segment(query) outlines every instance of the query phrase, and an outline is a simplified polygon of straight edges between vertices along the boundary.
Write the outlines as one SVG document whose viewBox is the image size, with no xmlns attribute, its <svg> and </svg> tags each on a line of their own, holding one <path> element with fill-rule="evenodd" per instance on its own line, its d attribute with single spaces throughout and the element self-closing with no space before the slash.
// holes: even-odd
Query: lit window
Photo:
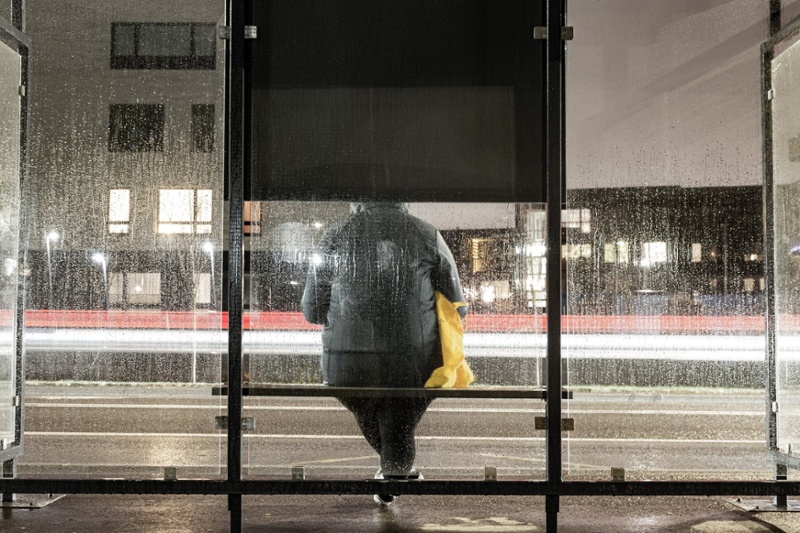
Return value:
<svg viewBox="0 0 800 533">
<path fill-rule="evenodd" d="M 763 257 L 759 254 L 755 253 L 753 254 L 745 254 L 744 257 L 744 261 L 747 262 L 754 262 L 761 261 Z"/>
<path fill-rule="evenodd" d="M 761 277 L 759 280 L 759 289 L 760 291 L 764 291 L 765 289 L 765 278 Z"/>
<path fill-rule="evenodd" d="M 755 291 L 755 279 L 753 278 L 744 278 L 743 282 L 743 286 L 744 292 L 750 293 Z"/>
<path fill-rule="evenodd" d="M 135 305 L 160 305 L 161 301 L 161 277 L 160 273 L 126 273 L 127 303 Z"/>
<path fill-rule="evenodd" d="M 130 189 L 113 189 L 109 191 L 108 228 L 109 233 L 124 234 L 129 233 L 130 215 Z"/>
<path fill-rule="evenodd" d="M 604 244 L 604 263 L 616 263 L 616 248 L 615 244 L 611 243 L 612 244 Z"/>
<path fill-rule="evenodd" d="M 261 235 L 261 202 L 244 201 L 244 222 L 243 227 L 244 235 Z"/>
<path fill-rule="evenodd" d="M 493 281 L 481 282 L 480 287 L 481 301 L 484 303 L 493 303 L 499 300 L 507 300 L 511 297 L 510 284 L 506 279 L 502 281 Z"/>
<path fill-rule="evenodd" d="M 123 306 L 127 303 L 133 305 L 161 305 L 161 273 L 135 273 L 113 272 L 109 274 L 108 289 L 108 301 L 111 306 Z"/>
<path fill-rule="evenodd" d="M 566 245 L 562 245 L 562 256 L 566 259 L 582 259 L 591 258 L 592 250 L 592 244 L 568 244 Z"/>
<path fill-rule="evenodd" d="M 487 258 L 488 252 L 488 239 L 474 238 L 471 240 L 472 246 L 472 272 L 475 273 L 483 271 L 484 267 L 484 259 Z"/>
<path fill-rule="evenodd" d="M 619 241 L 616 243 L 617 247 L 617 264 L 629 264 L 629 244 L 625 241 Z"/>
<path fill-rule="evenodd" d="M 212 227 L 210 223 L 212 219 L 212 190 L 174 189 L 161 189 L 159 203 L 159 217 L 158 232 L 162 234 L 184 234 L 193 233 L 204 234 L 211 233 Z"/>
<path fill-rule="evenodd" d="M 210 305 L 211 303 L 212 286 L 211 273 L 196 273 L 193 275 L 195 304 L 198 305 Z"/>
<path fill-rule="evenodd" d="M 640 265 L 643 267 L 648 267 L 660 263 L 665 263 L 667 260 L 667 249 L 666 242 L 647 242 L 642 244 L 642 248 Z"/>
<path fill-rule="evenodd" d="M 124 301 L 124 292 L 123 288 L 124 284 L 124 273 L 113 272 L 109 274 L 108 285 L 108 305 L 122 305 Z"/>
<path fill-rule="evenodd" d="M 702 261 L 702 243 L 692 243 L 691 248 L 691 263 L 697 263 Z"/>
<path fill-rule="evenodd" d="M 580 229 L 582 233 L 591 233 L 591 209 L 567 209 L 562 211 L 562 227 Z"/>
</svg>

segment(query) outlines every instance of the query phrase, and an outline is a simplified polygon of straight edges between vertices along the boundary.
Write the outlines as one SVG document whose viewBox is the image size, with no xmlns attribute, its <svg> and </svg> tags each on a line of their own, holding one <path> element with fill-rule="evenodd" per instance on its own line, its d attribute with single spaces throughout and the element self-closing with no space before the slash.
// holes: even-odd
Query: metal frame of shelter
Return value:
<svg viewBox="0 0 800 533">
<path fill-rule="evenodd" d="M 16 479 L 12 468 L 0 481 L 0 493 L 147 494 L 228 495 L 231 532 L 242 531 L 242 495 L 372 494 L 377 493 L 408 494 L 545 496 L 546 530 L 551 533 L 557 532 L 560 497 L 565 496 L 655 496 L 682 495 L 725 496 L 774 496 L 780 498 L 800 494 L 800 482 L 785 480 L 785 461 L 776 460 L 776 479 L 771 481 L 569 481 L 562 480 L 562 394 L 546 394 L 546 479 L 538 481 L 472 480 L 426 480 L 417 482 L 329 479 L 267 479 L 251 480 L 242 478 L 242 337 L 243 329 L 242 312 L 244 257 L 242 252 L 244 201 L 244 179 L 247 168 L 246 110 L 246 0 L 227 0 L 226 13 L 230 35 L 226 47 L 226 180 L 230 197 L 230 250 L 228 266 L 229 328 L 227 447 L 227 477 L 223 480 L 187 480 Z M 538 36 L 546 39 L 546 150 L 547 202 L 549 206 L 562 206 L 565 171 L 565 57 L 566 0 L 547 0 L 546 29 L 538 29 Z M 560 388 L 562 380 L 561 327 L 561 246 L 549 246 L 547 254 L 547 384 Z M 770 0 L 772 38 L 764 47 L 765 65 L 775 43 L 799 27 L 798 23 L 780 31 L 780 0 Z M 768 340 L 767 407 L 775 395 L 774 310 L 771 306 Z M 15 36 L 25 47 L 23 0 L 14 0 L 14 28 L 0 23 L 0 31 Z M 561 209 L 547 209 L 548 243 L 561 242 Z M 0 452 L 0 460 L 11 462 L 21 448 L 22 418 L 18 417 L 19 440 L 13 451 Z M 765 180 L 767 187 L 771 184 L 769 143 L 765 139 Z M 768 445 L 775 442 L 776 422 L 771 414 L 768 418 Z M 768 291 L 774 290 L 772 276 L 774 267 L 770 260 L 767 271 Z M 20 387 L 24 383 L 21 358 L 18 367 Z M 767 194 L 766 213 L 771 213 L 771 195 Z M 765 133 L 769 130 L 769 113 L 764 118 Z M 772 235 L 768 234 L 767 247 L 772 243 Z"/>
<path fill-rule="evenodd" d="M 762 115 L 764 195 L 765 238 L 766 310 L 766 339 L 767 343 L 766 376 L 767 447 L 768 457 L 774 462 L 775 480 L 787 480 L 788 468 L 800 469 L 800 459 L 790 452 L 782 451 L 778 445 L 779 432 L 778 425 L 778 365 L 776 349 L 777 322 L 775 264 L 774 187 L 773 103 L 772 63 L 776 56 L 776 49 L 788 40 L 797 40 L 800 35 L 800 16 L 782 28 L 780 17 L 780 0 L 773 0 L 770 28 L 770 39 L 762 44 Z M 785 495 L 778 495 L 775 502 L 776 507 L 786 507 L 787 503 Z"/>
<path fill-rule="evenodd" d="M 16 46 L 20 59 L 20 141 L 20 155 L 19 168 L 20 184 L 24 183 L 27 176 L 28 164 L 27 146 L 28 134 L 28 100 L 26 87 L 28 86 L 29 56 L 32 41 L 23 33 L 24 21 L 24 9 L 21 1 L 15 1 L 12 5 L 12 21 L 0 20 L 0 40 L 11 47 Z M 13 356 L 15 365 L 13 380 L 15 416 L 14 421 L 14 435 L 13 440 L 0 448 L 0 462 L 2 466 L 0 473 L 0 480 L 16 477 L 16 459 L 23 453 L 24 433 L 24 410 L 22 404 L 24 396 L 24 363 L 22 342 L 24 294 L 20 287 L 17 298 L 17 312 L 15 318 L 15 330 L 16 336 Z M 3 503 L 13 498 L 12 492 L 0 490 Z M 20 212 L 20 228 L 25 214 Z"/>
</svg>

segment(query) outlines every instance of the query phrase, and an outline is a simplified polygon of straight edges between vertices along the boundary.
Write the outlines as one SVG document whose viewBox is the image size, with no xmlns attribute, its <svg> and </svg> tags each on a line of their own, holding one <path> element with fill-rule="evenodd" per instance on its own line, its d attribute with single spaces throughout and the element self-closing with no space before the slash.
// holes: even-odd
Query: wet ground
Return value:
<svg viewBox="0 0 800 533">
<path fill-rule="evenodd" d="M 532 533 L 545 531 L 544 500 L 539 497 L 506 497 L 404 496 L 387 508 L 378 507 L 366 496 L 260 496 L 244 498 L 244 532 L 306 533 L 361 532 L 396 533 L 441 532 L 488 533 Z M 211 533 L 228 531 L 228 515 L 225 498 L 217 496 L 98 496 L 70 495 L 43 508 L 34 510 L 4 510 L 0 531 L 14 533 Z M 746 513 L 722 499 L 685 497 L 641 498 L 583 498 L 563 498 L 558 531 L 566 533 L 755 533 L 781 532 L 800 533 L 800 513 Z"/>
<path fill-rule="evenodd" d="M 225 433 L 214 429 L 214 417 L 224 413 L 219 398 L 212 398 L 206 389 L 189 387 L 68 387 L 32 386 L 28 389 L 25 454 L 20 461 L 21 476 L 162 478 L 165 467 L 176 466 L 179 478 L 220 478 L 225 460 Z M 564 413 L 575 418 L 576 428 L 565 440 L 565 475 L 571 479 L 609 479 L 611 467 L 624 466 L 628 479 L 675 478 L 768 479 L 772 472 L 764 457 L 764 397 L 752 391 L 701 391 L 674 393 L 630 390 L 577 392 Z M 245 532 L 407 532 L 524 533 L 545 531 L 545 505 L 542 497 L 403 496 L 390 508 L 380 509 L 369 496 L 247 496 L 243 502 Z M 485 466 L 497 466 L 498 475 L 540 479 L 544 473 L 544 434 L 533 429 L 533 417 L 543 415 L 543 402 L 492 400 L 462 402 L 437 400 L 419 428 L 418 462 L 429 479 L 483 476 Z M 378 460 L 359 435 L 351 416 L 332 399 L 248 399 L 244 415 L 254 417 L 257 429 L 244 437 L 244 476 L 288 476 L 292 465 L 305 465 L 307 477 L 371 478 Z M 225 496 L 103 496 L 69 495 L 41 509 L 4 509 L 0 532 L 24 533 L 193 533 L 228 531 L 229 519 Z M 564 497 L 561 506 L 559 531 L 577 533 L 737 533 L 784 532 L 800 533 L 800 513 L 746 513 L 722 498 L 656 497 L 650 498 Z"/>
</svg>

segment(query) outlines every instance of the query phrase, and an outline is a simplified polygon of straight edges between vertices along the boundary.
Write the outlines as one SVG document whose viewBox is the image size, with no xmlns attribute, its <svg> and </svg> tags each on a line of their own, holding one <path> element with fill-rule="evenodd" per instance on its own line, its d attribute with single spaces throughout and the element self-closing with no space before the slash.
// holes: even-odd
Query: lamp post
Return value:
<svg viewBox="0 0 800 533">
<path fill-rule="evenodd" d="M 60 238 L 60 234 L 54 230 L 50 230 L 45 236 L 46 253 L 47 257 L 48 279 L 48 309 L 52 309 L 53 305 L 53 281 L 52 268 L 51 247 L 51 243 L 57 242 Z"/>
<path fill-rule="evenodd" d="M 203 251 L 207 253 L 209 257 L 210 265 L 210 292 L 211 306 L 215 306 L 215 297 L 214 282 L 215 278 L 214 259 L 214 246 L 212 242 L 208 241 L 205 241 L 202 246 Z"/>
<path fill-rule="evenodd" d="M 97 252 L 92 255 L 92 261 L 95 263 L 100 265 L 102 269 L 104 285 L 104 304 L 105 309 L 108 309 L 108 287 L 107 264 L 107 258 L 103 253 Z"/>
</svg>

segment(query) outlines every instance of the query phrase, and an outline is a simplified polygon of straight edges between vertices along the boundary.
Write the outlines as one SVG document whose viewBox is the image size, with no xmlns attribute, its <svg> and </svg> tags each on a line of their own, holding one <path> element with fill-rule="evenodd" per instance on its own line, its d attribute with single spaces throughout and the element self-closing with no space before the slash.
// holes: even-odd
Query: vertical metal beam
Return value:
<svg viewBox="0 0 800 533">
<path fill-rule="evenodd" d="M 226 178 L 229 194 L 228 308 L 228 427 L 227 480 L 231 491 L 229 495 L 230 531 L 236 533 L 241 532 L 242 512 L 242 499 L 240 491 L 242 467 L 242 399 L 243 272 L 244 154 L 244 50 L 245 2 L 241 0 L 228 0 L 227 9 L 230 37 L 227 41 L 226 83 L 226 120 L 228 131 Z"/>
<path fill-rule="evenodd" d="M 25 5 L 25 0 L 12 0 L 11 10 L 12 25 L 24 33 L 26 28 Z"/>
<path fill-rule="evenodd" d="M 782 0 L 770 0 L 769 3 L 770 14 L 769 21 L 769 35 L 772 36 L 776 35 L 780 30 L 782 26 L 782 5 L 781 7 Z"/>
<path fill-rule="evenodd" d="M 30 91 L 29 82 L 29 50 L 27 45 L 20 43 L 18 49 L 20 56 L 20 84 L 25 90 L 20 99 L 20 128 L 19 191 L 18 218 L 19 222 L 16 285 L 15 347 L 14 356 L 15 371 L 14 376 L 14 394 L 15 398 L 14 415 L 14 439 L 12 446 L 22 449 L 24 445 L 24 435 L 25 367 L 23 345 L 25 294 L 25 287 L 22 269 L 26 263 L 25 256 L 27 238 L 26 234 L 28 226 L 23 194 L 27 183 L 29 126 L 28 113 L 29 106 L 28 95 Z M 12 25 L 23 33 L 25 29 L 25 0 L 13 0 L 11 8 Z M 2 463 L 2 478 L 16 478 L 17 472 L 16 458 Z M 3 493 L 1 501 L 13 501 L 14 495 L 10 493 Z"/>
<path fill-rule="evenodd" d="M 766 432 L 767 450 L 778 451 L 778 374 L 776 348 L 776 298 L 775 262 L 774 171 L 772 134 L 773 126 L 772 103 L 772 63 L 774 56 L 774 50 L 771 43 L 767 43 L 762 49 L 761 75 L 762 79 L 762 125 L 763 213 L 764 235 L 764 263 L 766 310 L 765 321 L 766 359 L 765 366 Z M 781 0 L 769 0 L 769 33 L 772 38 L 781 30 Z M 787 466 L 774 462 L 774 480 L 787 479 Z M 776 496 L 774 504 L 778 507 L 787 507 L 787 496 Z"/>
<path fill-rule="evenodd" d="M 561 307 L 562 303 L 561 248 L 561 228 L 562 186 L 564 178 L 564 72 L 565 46 L 561 36 L 562 29 L 566 24 L 566 0 L 547 0 L 546 82 L 546 164 L 547 186 L 547 233 L 548 237 L 547 268 L 547 415 L 546 460 L 547 481 L 557 487 L 562 483 L 562 442 L 561 429 L 562 407 Z M 548 533 L 557 531 L 559 496 L 553 495 L 546 498 L 547 528 Z"/>
</svg>

